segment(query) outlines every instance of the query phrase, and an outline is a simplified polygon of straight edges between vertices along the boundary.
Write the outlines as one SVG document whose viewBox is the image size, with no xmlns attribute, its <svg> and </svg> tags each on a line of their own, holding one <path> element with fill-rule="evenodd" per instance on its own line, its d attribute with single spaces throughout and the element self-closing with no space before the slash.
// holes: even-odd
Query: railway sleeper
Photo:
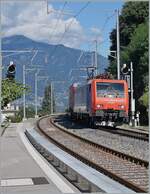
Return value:
<svg viewBox="0 0 150 194">
<path fill-rule="evenodd" d="M 128 172 L 126 169 L 116 168 L 112 168 L 108 167 L 107 169 L 115 172 L 117 171 L 118 172 L 125 172 L 125 174 L 135 174 L 136 172 L 136 175 L 140 175 L 138 176 L 142 175 L 146 175 L 148 173 L 146 172 L 142 172 L 144 171 L 138 172 L 137 172 L 133 169 L 132 171 L 129 170 Z"/>
<path fill-rule="evenodd" d="M 70 155 L 74 155 L 75 157 L 80 158 L 80 160 L 84 162 L 86 159 L 86 163 L 91 163 L 92 166 L 98 170 L 102 171 L 102 172 L 111 177 L 115 180 L 117 180 L 121 183 L 129 187 L 138 192 L 142 192 L 145 191 L 145 190 L 137 186 L 133 183 L 131 183 L 131 181 L 124 180 L 124 179 L 116 175 L 111 172 L 107 172 L 109 171 L 107 170 L 102 167 L 98 166 L 98 164 L 94 164 L 92 161 L 88 161 L 88 159 L 83 158 L 83 156 L 78 157 L 80 156 L 79 155 L 75 153 L 72 153 L 72 151 L 67 148 L 66 149 L 64 145 L 61 145 L 64 149 L 70 153 L 72 154 Z M 57 144 L 60 146 L 61 143 Z"/>
<path fill-rule="evenodd" d="M 113 154 L 114 155 L 118 156 L 123 159 L 126 160 L 136 163 L 137 164 L 141 164 L 139 165 L 144 166 L 148 168 L 148 164 L 142 161 L 138 161 L 135 157 L 135 159 L 132 159 L 134 158 L 127 155 L 125 156 L 124 154 L 117 152 L 116 154 L 116 151 L 111 150 L 104 147 L 100 145 L 97 147 L 101 147 L 101 150 L 102 148 L 105 152 L 107 149 L 108 152 Z M 74 136 L 78 138 L 80 136 L 82 139 L 83 140 L 86 142 L 90 142 L 90 141 L 85 138 L 84 138 L 79 135 L 72 133 Z M 66 130 L 61 128 L 61 126 L 59 126 L 59 128 L 61 131 L 65 131 L 66 132 L 67 131 L 67 133 L 71 133 L 69 132 Z M 98 146 L 93 142 L 91 142 L 91 145 L 95 146 L 96 147 Z M 51 121 L 53 122 L 52 118 Z M 54 125 L 56 125 L 55 123 Z"/>
<path fill-rule="evenodd" d="M 141 174 L 135 172 L 129 173 L 131 172 L 125 172 L 124 174 L 123 172 L 123 177 L 124 176 L 130 176 L 134 177 L 134 176 L 138 178 L 147 178 L 148 180 L 148 176 L 146 176 L 146 175 L 141 173 Z M 122 173 L 120 173 L 121 174 L 122 174 Z M 118 174 L 119 174 L 119 173 L 118 173 Z"/>
</svg>

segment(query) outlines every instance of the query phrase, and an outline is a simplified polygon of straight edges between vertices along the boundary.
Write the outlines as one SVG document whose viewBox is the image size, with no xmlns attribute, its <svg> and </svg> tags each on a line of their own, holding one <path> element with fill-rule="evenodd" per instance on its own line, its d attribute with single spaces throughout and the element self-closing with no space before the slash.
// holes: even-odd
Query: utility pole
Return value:
<svg viewBox="0 0 150 194">
<path fill-rule="evenodd" d="M 118 9 L 116 10 L 117 14 L 117 30 L 116 28 L 117 32 L 117 79 L 120 80 L 120 40 L 119 25 L 119 10 Z"/>
<path fill-rule="evenodd" d="M 40 69 L 39 68 L 35 74 L 35 118 L 37 118 L 37 76 L 39 72 Z M 25 97 L 26 99 L 25 91 L 24 89 L 23 98 L 23 121 L 26 120 L 26 107 L 25 109 L 26 105 L 26 101 Z M 34 67 L 33 70 L 32 68 L 28 68 L 26 69 L 24 64 L 23 66 L 23 84 L 25 88 L 25 82 L 26 84 L 25 79 L 25 75 L 27 70 L 28 71 L 37 70 L 35 68 L 36 67 L 39 67 L 37 66 L 31 66 Z"/>
<path fill-rule="evenodd" d="M 2 29 L 1 22 L 2 24 L 1 13 L 1 0 L 0 3 L 0 136 L 2 132 L 1 126 L 2 122 L 2 107 L 1 103 L 2 99 L 2 90 L 1 92 L 2 88 Z"/>
<path fill-rule="evenodd" d="M 51 110 L 51 116 L 53 113 L 53 86 L 52 81 L 50 85 L 51 91 L 50 89 L 51 93 L 50 95 L 51 95 L 50 101 L 51 99 L 51 104 L 50 102 L 51 108 L 50 106 Z"/>
<path fill-rule="evenodd" d="M 130 91 L 130 93 L 131 97 L 130 97 L 131 111 L 131 119 L 130 123 L 133 127 L 135 119 L 135 100 L 133 95 L 134 91 L 133 86 L 133 64 L 131 61 L 130 66 L 130 75 L 131 79 L 130 77 L 131 83 L 130 88 L 131 86 Z"/>
<path fill-rule="evenodd" d="M 37 112 L 37 80 L 38 72 L 36 72 L 35 75 L 35 118 L 37 118 L 38 117 Z"/>
<path fill-rule="evenodd" d="M 47 81 L 48 77 L 49 76 L 38 76 L 40 70 L 39 68 L 35 74 L 35 118 L 38 118 L 38 82 L 39 78 L 42 79 L 46 79 Z"/>
<path fill-rule="evenodd" d="M 27 120 L 26 119 L 26 107 L 25 96 L 26 98 L 25 93 L 25 64 L 23 64 L 23 84 L 24 88 L 23 95 L 23 121 Z"/>
<path fill-rule="evenodd" d="M 35 118 L 39 118 L 38 117 L 37 111 L 38 113 L 37 108 L 38 104 L 37 106 L 38 100 L 37 101 L 38 95 L 37 91 L 38 85 L 37 87 L 38 83 L 38 75 L 40 70 L 39 68 L 35 74 Z"/>
<path fill-rule="evenodd" d="M 97 76 L 97 75 L 98 71 L 97 73 L 98 69 L 97 58 L 97 40 L 95 40 L 95 76 Z"/>
</svg>

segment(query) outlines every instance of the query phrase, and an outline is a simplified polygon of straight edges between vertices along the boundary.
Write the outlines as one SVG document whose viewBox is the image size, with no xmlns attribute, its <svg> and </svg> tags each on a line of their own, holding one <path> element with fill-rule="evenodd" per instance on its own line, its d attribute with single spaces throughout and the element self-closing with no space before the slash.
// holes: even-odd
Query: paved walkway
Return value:
<svg viewBox="0 0 150 194">
<path fill-rule="evenodd" d="M 3 194 L 23 194 L 21 193 L 28 194 L 45 194 L 54 193 L 58 194 L 63 193 L 75 193 L 76 189 L 71 186 L 64 178 L 56 172 L 56 170 L 45 161 L 41 157 L 34 149 L 29 143 L 24 135 L 23 131 L 25 128 L 29 128 L 33 125 L 33 121 L 19 124 L 11 124 L 5 131 L 2 136 L 0 140 L 0 144 L 1 148 L 0 153 L 0 174 L 1 182 L 0 193 Z M 36 157 L 38 161 L 44 164 L 44 168 L 48 171 L 53 172 L 53 177 L 50 177 L 45 174 L 44 171 L 35 161 Z M 59 188 L 55 182 L 59 177 L 60 179 L 61 188 Z M 31 153 L 33 157 L 31 157 Z"/>
</svg>

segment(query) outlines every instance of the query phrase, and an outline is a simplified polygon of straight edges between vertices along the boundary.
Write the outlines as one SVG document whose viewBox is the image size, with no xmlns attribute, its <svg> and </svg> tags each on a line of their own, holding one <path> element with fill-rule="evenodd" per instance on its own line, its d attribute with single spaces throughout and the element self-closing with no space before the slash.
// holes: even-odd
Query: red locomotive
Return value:
<svg viewBox="0 0 150 194">
<path fill-rule="evenodd" d="M 76 83 L 71 85 L 70 89 L 69 100 L 69 112 L 72 117 L 79 119 L 88 119 L 89 122 L 91 126 L 99 124 L 100 125 L 116 126 L 125 122 L 128 121 L 128 110 L 129 106 L 128 101 L 128 87 L 126 81 L 122 80 L 102 79 L 96 79 L 98 78 L 94 79 L 88 80 L 86 84 L 82 85 Z"/>
</svg>

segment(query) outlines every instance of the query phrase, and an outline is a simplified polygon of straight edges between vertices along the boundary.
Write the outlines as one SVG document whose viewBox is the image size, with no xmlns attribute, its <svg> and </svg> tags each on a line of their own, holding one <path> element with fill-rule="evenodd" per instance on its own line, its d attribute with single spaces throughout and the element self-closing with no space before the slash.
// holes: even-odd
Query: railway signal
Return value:
<svg viewBox="0 0 150 194">
<path fill-rule="evenodd" d="M 123 64 L 123 68 L 122 66 L 121 71 L 123 75 L 127 75 L 129 72 L 129 70 L 126 64 Z"/>
<path fill-rule="evenodd" d="M 128 68 L 126 64 L 123 64 L 123 65 L 122 69 L 121 67 L 122 79 L 127 81 L 128 85 L 128 91 L 130 95 L 129 94 L 130 98 L 130 125 L 134 126 L 135 124 L 135 100 L 133 95 L 134 91 L 133 86 L 133 65 L 131 61 L 130 66 L 130 68 Z"/>
<path fill-rule="evenodd" d="M 130 89 L 131 85 L 130 87 L 131 83 L 131 79 L 130 81 L 131 75 L 130 74 L 130 70 L 126 64 L 123 64 L 123 67 L 121 69 L 121 78 L 122 80 L 126 80 L 128 84 L 128 89 L 130 92 L 131 87 Z"/>
<path fill-rule="evenodd" d="M 14 61 L 11 61 L 7 69 L 6 77 L 9 79 L 14 79 L 15 78 L 16 70 L 16 65 L 12 62 Z"/>
</svg>

